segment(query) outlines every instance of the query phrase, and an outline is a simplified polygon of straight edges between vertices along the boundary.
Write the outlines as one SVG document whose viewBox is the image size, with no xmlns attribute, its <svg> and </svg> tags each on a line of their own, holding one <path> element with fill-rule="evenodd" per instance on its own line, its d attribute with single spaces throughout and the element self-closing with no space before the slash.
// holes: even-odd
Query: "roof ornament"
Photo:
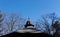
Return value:
<svg viewBox="0 0 60 37">
<path fill-rule="evenodd" d="M 28 16 L 28 21 L 30 21 L 30 18 Z"/>
</svg>

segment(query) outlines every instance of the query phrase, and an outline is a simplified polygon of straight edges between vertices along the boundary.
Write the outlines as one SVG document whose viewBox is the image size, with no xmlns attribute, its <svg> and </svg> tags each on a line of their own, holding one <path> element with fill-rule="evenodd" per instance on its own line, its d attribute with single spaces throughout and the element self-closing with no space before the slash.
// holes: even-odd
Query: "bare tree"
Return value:
<svg viewBox="0 0 60 37">
<path fill-rule="evenodd" d="M 54 34 L 54 28 L 52 26 L 56 20 L 60 20 L 59 19 L 55 13 L 51 13 L 49 14 L 48 14 L 44 17 L 46 18 L 42 18 L 45 20 L 45 25 L 47 26 L 49 34 L 51 33 L 49 32 L 53 31 Z M 49 25 L 49 23 L 51 20 L 51 23 Z M 50 21 L 48 20 L 50 19 Z M 46 23 L 47 23 L 47 24 L 46 25 Z M 50 29 L 49 27 L 50 26 Z"/>
<path fill-rule="evenodd" d="M 55 24 L 54 22 L 53 26 L 56 30 L 56 32 L 54 34 L 55 37 L 60 37 L 60 25 L 59 21 L 55 21 Z"/>
<path fill-rule="evenodd" d="M 9 15 L 11 16 L 7 16 L 9 17 L 5 19 L 5 23 L 7 26 L 9 31 L 12 32 L 14 31 L 15 27 L 16 26 L 20 26 L 20 21 L 24 18 L 20 18 L 22 17 L 15 15 L 17 14 L 12 13 L 12 14 Z"/>
<path fill-rule="evenodd" d="M 46 31 L 49 35 L 50 34 L 50 30 L 48 20 L 47 22 L 47 18 L 43 17 L 42 17 L 44 21 L 44 26 L 46 26 L 45 29 L 46 27 Z"/>
<path fill-rule="evenodd" d="M 38 27 L 40 27 L 41 28 L 41 31 L 44 28 L 45 29 L 44 32 L 47 32 L 48 34 L 51 34 L 52 31 L 53 31 L 53 34 L 55 30 L 54 29 L 52 26 L 56 20 L 59 20 L 59 18 L 56 15 L 55 13 L 50 13 L 50 14 L 47 14 L 43 16 L 42 17 L 43 20 L 42 20 L 43 22 L 41 23 L 41 21 L 39 21 L 40 24 L 38 25 L 38 23 L 37 23 Z M 43 24 L 43 27 L 42 27 Z M 41 25 L 42 24 L 42 25 Z M 42 28 L 41 27 L 42 27 Z"/>
<path fill-rule="evenodd" d="M 44 27 L 45 29 L 44 22 L 39 19 L 37 20 L 35 25 L 36 29 L 41 30 L 43 32 L 45 32 Z"/>
<path fill-rule="evenodd" d="M 0 35 L 3 35 L 3 29 L 2 24 L 3 20 L 3 16 L 0 10 Z"/>
</svg>

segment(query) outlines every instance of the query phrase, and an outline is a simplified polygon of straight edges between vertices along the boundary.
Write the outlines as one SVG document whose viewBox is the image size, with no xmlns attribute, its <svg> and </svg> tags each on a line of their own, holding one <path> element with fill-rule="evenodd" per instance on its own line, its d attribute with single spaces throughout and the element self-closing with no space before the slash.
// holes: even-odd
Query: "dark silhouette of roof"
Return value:
<svg viewBox="0 0 60 37">
<path fill-rule="evenodd" d="M 33 36 L 38 37 L 54 37 L 51 35 L 49 35 L 45 33 L 22 33 L 15 32 L 11 33 L 0 37 L 33 37 L 31 36 L 35 37 Z"/>
</svg>

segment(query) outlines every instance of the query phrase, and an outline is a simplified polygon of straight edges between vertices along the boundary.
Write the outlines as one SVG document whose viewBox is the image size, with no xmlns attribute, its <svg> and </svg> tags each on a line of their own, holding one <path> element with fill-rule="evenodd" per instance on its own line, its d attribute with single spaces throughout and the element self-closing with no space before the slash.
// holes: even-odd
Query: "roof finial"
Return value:
<svg viewBox="0 0 60 37">
<path fill-rule="evenodd" d="M 28 21 L 30 21 L 30 18 L 28 16 Z"/>
</svg>

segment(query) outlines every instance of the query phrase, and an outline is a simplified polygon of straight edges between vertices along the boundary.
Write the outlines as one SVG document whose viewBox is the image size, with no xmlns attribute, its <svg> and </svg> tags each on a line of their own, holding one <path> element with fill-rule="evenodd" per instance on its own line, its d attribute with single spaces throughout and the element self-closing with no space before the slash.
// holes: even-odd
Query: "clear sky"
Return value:
<svg viewBox="0 0 60 37">
<path fill-rule="evenodd" d="M 0 10 L 4 11 L 5 12 L 9 13 L 13 12 L 17 14 L 20 14 L 24 17 L 22 18 L 26 18 L 30 17 L 32 21 L 35 21 L 40 18 L 41 15 L 49 13 L 56 12 L 59 16 L 60 12 L 60 0 L 0 0 Z"/>
</svg>

